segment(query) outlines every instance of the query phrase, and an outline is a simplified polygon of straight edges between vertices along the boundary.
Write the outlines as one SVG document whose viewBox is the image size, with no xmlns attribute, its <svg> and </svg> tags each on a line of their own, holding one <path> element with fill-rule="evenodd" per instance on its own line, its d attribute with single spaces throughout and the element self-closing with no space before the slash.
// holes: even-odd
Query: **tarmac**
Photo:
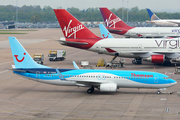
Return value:
<svg viewBox="0 0 180 120">
<path fill-rule="evenodd" d="M 99 59 L 104 58 L 107 62 L 113 57 L 111 56 L 74 48 L 63 46 L 56 41 L 63 36 L 61 29 L 37 29 L 37 31 L 24 31 L 28 34 L 0 35 L 0 106 L 0 120 L 65 120 L 171 120 L 180 119 L 180 89 L 179 85 L 180 75 L 172 73 L 175 71 L 175 67 L 174 63 L 170 66 L 154 65 L 152 63 L 143 61 L 142 65 L 138 65 L 132 64 L 132 58 L 123 58 L 126 60 L 125 67 L 117 68 L 121 70 L 132 70 L 153 71 L 167 74 L 173 79 L 177 81 L 177 85 L 168 88 L 158 95 L 156 89 L 140 89 L 120 88 L 116 93 L 102 93 L 97 90 L 92 94 L 87 94 L 87 88 L 85 87 L 58 86 L 35 82 L 14 74 L 11 69 L 11 65 L 13 65 L 13 60 L 8 40 L 8 36 L 15 36 L 22 44 L 31 56 L 35 53 L 44 53 L 45 57 L 44 65 L 56 68 L 73 68 L 72 60 L 76 62 L 80 68 L 80 61 L 89 61 L 90 65 L 95 69 L 107 69 L 103 67 L 95 67 Z M 48 61 L 48 55 L 50 50 L 67 50 L 66 60 L 62 61 Z M 100 36 L 100 32 L 98 28 L 93 28 L 89 29 L 97 35 Z M 114 35 L 114 37 L 121 37 L 123 36 Z M 173 95 L 169 93 L 173 91 Z"/>
</svg>

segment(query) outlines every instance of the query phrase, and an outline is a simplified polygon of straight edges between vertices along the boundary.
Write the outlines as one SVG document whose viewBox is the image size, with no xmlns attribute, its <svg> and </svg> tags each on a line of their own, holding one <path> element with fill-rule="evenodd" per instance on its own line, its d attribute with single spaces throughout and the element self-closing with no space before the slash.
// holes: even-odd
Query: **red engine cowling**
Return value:
<svg viewBox="0 0 180 120">
<path fill-rule="evenodd" d="M 151 55 L 151 59 L 152 63 L 164 63 L 165 59 L 165 56 L 163 55 Z"/>
</svg>

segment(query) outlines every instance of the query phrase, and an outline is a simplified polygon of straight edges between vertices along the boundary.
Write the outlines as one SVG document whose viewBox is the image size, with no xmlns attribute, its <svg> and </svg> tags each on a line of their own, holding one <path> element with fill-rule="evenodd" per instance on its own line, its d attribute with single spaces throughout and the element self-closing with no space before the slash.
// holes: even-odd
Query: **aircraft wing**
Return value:
<svg viewBox="0 0 180 120">
<path fill-rule="evenodd" d="M 83 86 L 98 86 L 103 83 L 104 82 L 102 82 L 95 80 L 89 80 L 91 81 L 87 80 L 83 80 L 85 81 L 74 81 L 78 84 L 76 85 Z"/>
<path fill-rule="evenodd" d="M 109 31 L 114 32 L 122 32 L 124 30 L 118 30 L 112 29 L 108 29 Z"/>
<path fill-rule="evenodd" d="M 21 72 L 26 73 L 27 71 L 26 70 L 16 69 L 9 69 L 17 72 Z"/>
</svg>

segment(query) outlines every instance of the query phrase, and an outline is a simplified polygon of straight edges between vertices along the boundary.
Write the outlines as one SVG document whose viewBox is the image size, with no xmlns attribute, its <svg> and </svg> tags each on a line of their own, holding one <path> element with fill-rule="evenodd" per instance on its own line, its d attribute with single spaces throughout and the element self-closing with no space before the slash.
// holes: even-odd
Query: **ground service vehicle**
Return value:
<svg viewBox="0 0 180 120">
<path fill-rule="evenodd" d="M 59 61 L 60 59 L 60 61 L 64 60 L 66 55 L 66 51 L 64 50 L 51 50 L 49 53 L 48 58 L 49 56 L 49 61 Z"/>
<path fill-rule="evenodd" d="M 42 53 L 35 53 L 33 56 L 33 60 L 39 64 L 42 64 L 43 65 L 44 58 L 44 54 Z"/>
</svg>

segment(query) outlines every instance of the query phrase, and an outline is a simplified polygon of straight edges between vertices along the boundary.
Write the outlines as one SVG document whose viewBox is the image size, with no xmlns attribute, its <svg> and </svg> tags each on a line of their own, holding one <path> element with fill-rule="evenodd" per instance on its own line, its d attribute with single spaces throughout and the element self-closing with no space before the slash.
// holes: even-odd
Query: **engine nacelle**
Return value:
<svg viewBox="0 0 180 120">
<path fill-rule="evenodd" d="M 100 92 L 116 92 L 117 90 L 117 84 L 111 83 L 107 83 L 105 84 L 101 84 L 100 87 Z"/>
<path fill-rule="evenodd" d="M 151 57 L 145 58 L 142 59 L 146 61 L 151 61 L 153 63 L 164 63 L 165 59 L 165 56 L 163 55 L 151 55 Z"/>
<path fill-rule="evenodd" d="M 175 62 L 180 62 L 180 58 L 179 57 L 177 58 L 173 58 L 172 61 Z"/>
</svg>

